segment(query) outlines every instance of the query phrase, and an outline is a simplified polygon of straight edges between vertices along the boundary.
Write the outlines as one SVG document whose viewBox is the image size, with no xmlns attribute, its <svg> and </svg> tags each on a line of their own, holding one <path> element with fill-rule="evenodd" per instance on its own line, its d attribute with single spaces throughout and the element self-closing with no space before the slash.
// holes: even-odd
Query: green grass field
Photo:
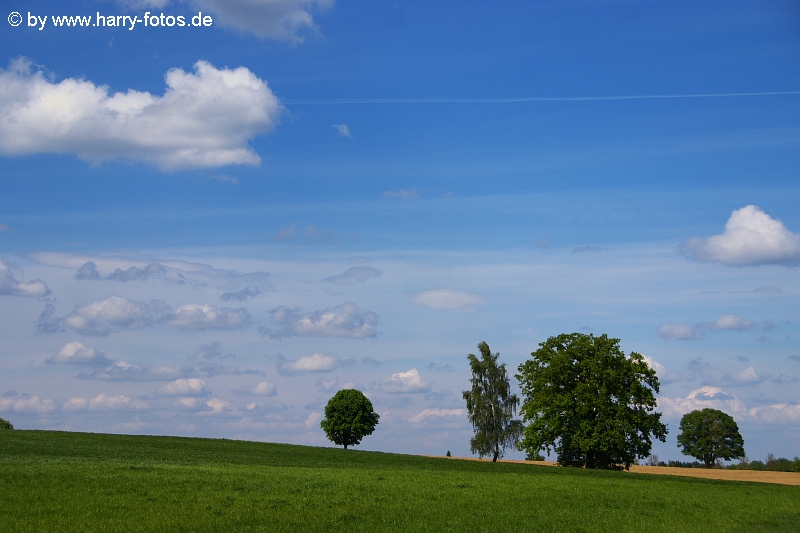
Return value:
<svg viewBox="0 0 800 533">
<path fill-rule="evenodd" d="M 4 431 L 0 433 L 0 531 L 60 532 L 169 531 L 493 531 L 800 531 L 800 487 L 716 481 L 513 464 L 464 461 L 359 451 L 223 440 L 31 431 Z"/>
</svg>

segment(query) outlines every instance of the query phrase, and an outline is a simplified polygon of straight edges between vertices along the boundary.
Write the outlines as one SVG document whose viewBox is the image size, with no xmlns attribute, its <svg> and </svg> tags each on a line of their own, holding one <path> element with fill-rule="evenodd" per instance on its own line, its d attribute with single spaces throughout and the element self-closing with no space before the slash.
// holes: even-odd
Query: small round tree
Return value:
<svg viewBox="0 0 800 533">
<path fill-rule="evenodd" d="M 5 429 L 12 430 L 14 429 L 12 424 L 4 419 L 0 418 L 0 430 Z"/>
<path fill-rule="evenodd" d="M 344 389 L 337 392 L 329 401 L 324 409 L 325 417 L 320 424 L 329 439 L 337 445 L 343 445 L 346 450 L 349 445 L 358 445 L 363 437 L 372 434 L 379 420 L 379 415 L 374 412 L 371 402 L 362 392 L 355 389 Z"/>
<path fill-rule="evenodd" d="M 744 444 L 736 423 L 730 415 L 716 409 L 706 408 L 701 410 L 695 410 L 684 415 L 680 422 L 681 434 L 677 436 L 678 446 L 683 448 L 682 453 L 703 461 L 706 468 L 712 467 L 718 459 L 730 460 L 745 457 Z"/>
</svg>

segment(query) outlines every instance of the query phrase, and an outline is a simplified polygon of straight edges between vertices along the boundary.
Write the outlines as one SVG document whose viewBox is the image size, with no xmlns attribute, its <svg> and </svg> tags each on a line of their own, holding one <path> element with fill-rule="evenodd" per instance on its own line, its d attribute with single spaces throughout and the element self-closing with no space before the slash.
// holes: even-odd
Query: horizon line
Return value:
<svg viewBox="0 0 800 533">
<path fill-rule="evenodd" d="M 280 102 L 289 105 L 335 105 L 358 104 L 414 104 L 437 103 L 510 103 L 542 102 L 557 101 L 604 101 L 627 100 L 671 99 L 710 98 L 798 95 L 800 95 L 800 91 L 773 91 L 769 92 L 712 93 L 680 94 L 636 95 L 608 96 L 553 96 L 519 97 L 477 98 L 351 98 L 329 99 L 285 99 Z"/>
</svg>

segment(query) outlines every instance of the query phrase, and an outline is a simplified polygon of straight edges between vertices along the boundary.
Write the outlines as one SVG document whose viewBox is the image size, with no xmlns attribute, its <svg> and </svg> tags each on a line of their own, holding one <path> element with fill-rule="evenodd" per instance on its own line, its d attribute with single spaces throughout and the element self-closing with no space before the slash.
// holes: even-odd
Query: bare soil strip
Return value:
<svg viewBox="0 0 800 533">
<path fill-rule="evenodd" d="M 680 476 L 710 479 L 779 484 L 800 486 L 800 473 L 787 472 L 741 470 L 663 467 L 651 466 L 634 466 L 630 467 L 629 473 L 638 473 Z M 548 466 L 559 466 L 553 461 L 499 460 L 502 462 Z M 450 457 L 450 459 L 484 461 L 491 461 L 491 459 L 484 459 L 472 457 Z"/>
</svg>

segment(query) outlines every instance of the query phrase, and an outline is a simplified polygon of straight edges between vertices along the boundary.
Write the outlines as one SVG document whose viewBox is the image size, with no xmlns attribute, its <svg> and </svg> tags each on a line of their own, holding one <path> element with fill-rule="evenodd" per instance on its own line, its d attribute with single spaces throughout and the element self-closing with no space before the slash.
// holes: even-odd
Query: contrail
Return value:
<svg viewBox="0 0 800 533">
<path fill-rule="evenodd" d="M 284 99 L 283 103 L 289 105 L 333 105 L 356 104 L 426 104 L 431 103 L 480 104 L 540 102 L 571 101 L 606 101 L 629 100 L 672 99 L 745 97 L 791 95 L 800 95 L 800 91 L 775 91 L 773 92 L 724 93 L 694 94 L 676 94 L 607 96 L 576 96 L 572 97 L 564 96 L 520 97 L 496 98 L 354 98 L 332 99 Z"/>
</svg>

